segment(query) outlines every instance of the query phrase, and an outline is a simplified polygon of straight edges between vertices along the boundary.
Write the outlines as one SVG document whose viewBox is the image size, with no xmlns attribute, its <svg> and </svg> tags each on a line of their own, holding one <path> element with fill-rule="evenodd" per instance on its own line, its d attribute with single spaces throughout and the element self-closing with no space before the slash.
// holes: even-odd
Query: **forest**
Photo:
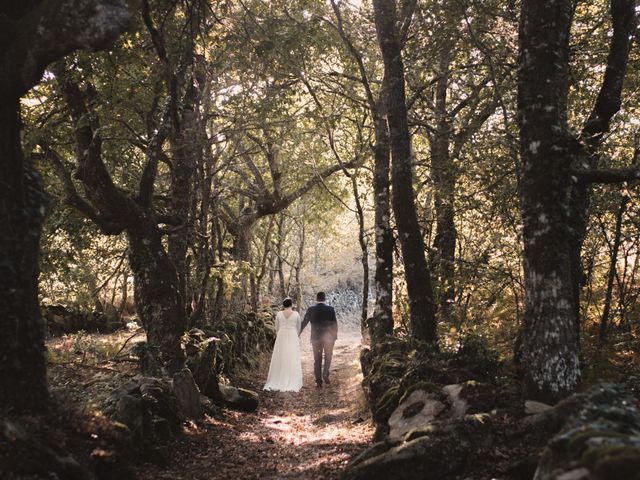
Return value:
<svg viewBox="0 0 640 480">
<path fill-rule="evenodd" d="M 0 366 L 0 478 L 83 480 L 260 478 L 365 479 L 637 480 L 640 476 L 640 150 L 640 6 L 630 0 L 5 0 L 0 3 Z M 296 392 L 264 389 L 282 335 L 288 297 L 304 320 L 299 342 L 304 386 Z M 325 357 L 324 386 L 317 355 L 314 308 L 325 303 L 336 309 L 338 335 Z"/>
</svg>

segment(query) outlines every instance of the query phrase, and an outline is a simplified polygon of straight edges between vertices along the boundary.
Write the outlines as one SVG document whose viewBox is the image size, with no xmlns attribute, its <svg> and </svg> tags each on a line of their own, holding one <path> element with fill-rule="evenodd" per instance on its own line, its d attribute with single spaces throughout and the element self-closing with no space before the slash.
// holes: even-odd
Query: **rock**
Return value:
<svg viewBox="0 0 640 480">
<path fill-rule="evenodd" d="M 126 324 L 117 310 L 112 308 L 107 311 L 83 311 L 75 307 L 69 307 L 61 305 L 49 305 L 42 307 L 42 315 L 50 335 L 58 335 L 75 333 L 81 330 L 88 332 L 111 333 L 126 327 Z"/>
<path fill-rule="evenodd" d="M 141 438 L 144 436 L 145 424 L 145 417 L 148 415 L 142 399 L 132 395 L 125 394 L 120 396 L 116 404 L 116 413 L 115 418 L 127 426 L 132 433 L 134 438 Z"/>
<path fill-rule="evenodd" d="M 544 450 L 534 480 L 550 480 L 554 479 L 573 480 L 591 479 L 596 480 L 637 480 L 640 469 L 640 414 L 635 399 L 626 392 L 621 385 L 603 384 L 591 388 L 587 392 L 575 395 L 567 401 L 580 406 L 562 428 L 560 432 L 551 439 Z"/>
<path fill-rule="evenodd" d="M 200 392 L 190 371 L 187 367 L 173 375 L 172 384 L 173 391 L 176 397 L 179 411 L 185 418 L 194 419 L 202 418 L 203 412 L 200 400 Z"/>
<path fill-rule="evenodd" d="M 161 377 L 163 372 L 160 359 L 160 354 L 157 348 L 143 341 L 134 344 L 132 348 L 132 353 L 138 357 L 139 361 L 139 368 L 143 375 L 151 377 Z"/>
<path fill-rule="evenodd" d="M 327 425 L 333 423 L 334 423 L 339 420 L 339 417 L 335 415 L 327 414 L 315 419 L 312 423 L 315 425 Z"/>
<path fill-rule="evenodd" d="M 389 437 L 394 438 L 400 438 L 412 430 L 424 427 L 431 422 L 446 408 L 444 404 L 437 399 L 434 394 L 421 390 L 416 390 L 409 395 L 402 401 L 391 415 L 388 421 L 389 429 Z"/>
<path fill-rule="evenodd" d="M 80 464 L 71 456 L 60 450 L 60 445 L 55 443 L 55 438 L 49 438 L 48 432 L 43 432 L 41 427 L 35 431 L 21 424 L 17 421 L 0 418 L 0 478 L 26 478 L 58 478 L 72 480 L 95 480 L 93 474 Z"/>
<path fill-rule="evenodd" d="M 534 415 L 542 413 L 554 407 L 547 404 L 541 402 L 530 400 L 526 400 L 524 406 L 524 410 L 526 415 Z"/>
<path fill-rule="evenodd" d="M 189 332 L 189 336 L 185 348 L 187 355 L 187 364 L 193 375 L 193 377 L 201 392 L 206 392 L 212 377 L 216 377 L 215 364 L 218 338 L 214 337 L 208 338 L 204 337 L 204 332 L 194 329 Z"/>
<path fill-rule="evenodd" d="M 588 469 L 584 468 L 578 468 L 562 474 L 557 477 L 556 480 L 592 480 L 592 477 Z"/>
<path fill-rule="evenodd" d="M 488 415 L 472 415 L 457 420 L 435 421 L 422 430 L 415 430 L 410 433 L 399 443 L 386 441 L 377 443 L 357 457 L 345 470 L 344 478 L 350 480 L 362 480 L 376 478 L 392 478 L 396 480 L 420 480 L 428 478 L 439 479 L 451 478 L 461 472 L 491 445 L 491 423 Z"/>
<path fill-rule="evenodd" d="M 453 385 L 448 385 L 442 388 L 442 392 L 448 397 L 449 402 L 451 405 L 451 416 L 454 418 L 460 418 L 466 415 L 468 409 L 468 405 L 466 401 L 461 397 L 461 393 L 463 388 L 463 384 L 451 384 Z"/>
<path fill-rule="evenodd" d="M 219 387 L 221 396 L 225 406 L 233 409 L 250 413 L 256 410 L 259 405 L 259 397 L 256 393 L 249 390 L 220 384 Z"/>
<path fill-rule="evenodd" d="M 140 453 L 146 453 L 157 443 L 164 443 L 179 434 L 181 430 L 182 421 L 178 411 L 177 400 L 169 383 L 159 378 L 147 377 L 140 377 L 135 380 L 130 381 L 112 393 L 105 407 L 105 412 L 110 417 L 123 424 L 128 428 L 131 446 Z"/>
<path fill-rule="evenodd" d="M 462 389 L 459 396 L 466 402 L 468 407 L 466 413 L 471 414 L 491 412 L 496 406 L 497 400 L 496 387 L 490 384 L 471 380 L 462 384 Z"/>
</svg>

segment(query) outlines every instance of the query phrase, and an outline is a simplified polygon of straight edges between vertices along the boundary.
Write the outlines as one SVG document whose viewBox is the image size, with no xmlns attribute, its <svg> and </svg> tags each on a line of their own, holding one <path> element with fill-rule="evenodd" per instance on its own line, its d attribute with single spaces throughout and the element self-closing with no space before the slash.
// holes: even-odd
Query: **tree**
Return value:
<svg viewBox="0 0 640 480">
<path fill-rule="evenodd" d="M 38 298 L 38 265 L 40 236 L 46 207 L 46 199 L 38 174 L 23 153 L 21 142 L 20 98 L 39 81 L 48 65 L 75 50 L 84 48 L 95 50 L 108 48 L 129 23 L 129 12 L 119 0 L 50 0 L 41 2 L 4 2 L 0 8 L 3 30 L 0 36 L 0 47 L 4 53 L 1 61 L 0 88 L 0 145 L 1 221 L 5 227 L 0 235 L 0 250 L 2 254 L 0 273 L 0 323 L 3 333 L 0 340 L 0 410 L 37 411 L 46 404 L 47 396 L 43 335 Z"/>
<path fill-rule="evenodd" d="M 410 308 L 411 335 L 413 339 L 437 344 L 437 328 L 430 271 L 425 258 L 424 246 L 416 211 L 413 183 L 411 139 L 408 124 L 405 88 L 404 68 L 402 58 L 402 30 L 408 28 L 415 2 L 408 2 L 399 16 L 395 1 L 375 0 L 373 4 L 376 27 L 385 68 L 386 96 L 386 110 L 389 128 L 392 162 L 393 206 L 403 258 Z"/>
<path fill-rule="evenodd" d="M 104 235 L 126 234 L 129 248 L 129 263 L 134 276 L 134 296 L 139 317 L 147 333 L 147 338 L 168 373 L 173 374 L 181 370 L 184 364 L 181 337 L 187 325 L 186 298 L 186 254 L 189 237 L 183 232 L 190 229 L 189 211 L 192 203 L 193 172 L 203 149 L 197 147 L 200 130 L 197 113 L 206 79 L 201 62 L 197 62 L 193 53 L 193 39 L 177 45 L 181 62 L 171 62 L 163 35 L 153 23 L 147 1 L 142 4 L 142 18 L 157 54 L 166 91 L 164 107 L 158 116 L 154 110 L 161 102 L 161 91 L 157 91 L 150 112 L 146 112 L 149 124 L 146 138 L 142 145 L 146 158 L 136 191 L 130 192 L 118 185 L 107 167 L 109 152 L 105 144 L 101 117 L 98 110 L 100 94 L 87 75 L 80 84 L 61 63 L 54 70 L 60 91 L 73 124 L 75 144 L 75 177 L 83 186 L 84 196 L 78 192 L 63 155 L 45 141 L 40 142 L 45 155 L 55 166 L 58 175 L 65 185 L 67 203 L 98 225 Z M 172 165 L 167 209 L 160 208 L 154 198 L 160 161 Z M 184 22 L 191 27 L 198 12 L 194 7 L 186 12 Z M 171 156 L 166 155 L 163 146 L 166 141 L 171 145 Z M 187 37 L 197 35 L 192 29 Z M 169 235 L 167 248 L 163 241 Z"/>
<path fill-rule="evenodd" d="M 387 83 L 383 77 L 376 99 L 372 86 L 371 74 L 367 72 L 362 51 L 357 48 L 346 30 L 342 11 L 337 3 L 332 0 L 331 4 L 336 20 L 335 24 L 330 23 L 340 36 L 349 54 L 355 62 L 359 76 L 359 80 L 364 90 L 367 105 L 373 119 L 374 139 L 373 151 L 374 159 L 373 193 L 374 197 L 375 267 L 374 275 L 376 298 L 374 310 L 369 327 L 372 338 L 375 341 L 393 333 L 394 323 L 392 312 L 393 300 L 393 286 L 394 242 L 391 220 L 390 148 L 389 139 L 389 129 L 386 113 L 386 95 Z"/>
<path fill-rule="evenodd" d="M 581 272 L 580 255 L 587 222 L 591 182 L 607 180 L 606 175 L 595 170 L 598 162 L 598 149 L 614 115 L 620 108 L 622 87 L 627 65 L 632 33 L 635 27 L 635 0 L 611 0 L 612 34 L 604 77 L 593 108 L 578 136 L 572 133 L 567 120 L 567 110 L 570 75 L 570 34 L 573 21 L 575 4 L 568 0 L 546 3 L 524 0 L 521 7 L 520 44 L 518 83 L 518 115 L 522 164 L 521 191 L 526 299 L 522 351 L 522 363 L 525 375 L 525 387 L 532 398 L 554 401 L 572 392 L 580 380 L 579 305 Z"/>
</svg>

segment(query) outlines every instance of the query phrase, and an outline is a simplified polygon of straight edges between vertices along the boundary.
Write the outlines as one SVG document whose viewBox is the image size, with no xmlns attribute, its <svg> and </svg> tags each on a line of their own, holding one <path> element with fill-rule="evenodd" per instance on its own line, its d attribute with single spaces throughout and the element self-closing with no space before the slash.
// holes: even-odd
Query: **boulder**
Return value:
<svg viewBox="0 0 640 480">
<path fill-rule="evenodd" d="M 172 381 L 172 387 L 176 398 L 179 411 L 185 418 L 196 419 L 203 417 L 203 410 L 200 399 L 200 392 L 191 372 L 188 368 L 183 368 L 181 371 L 174 374 Z"/>
<path fill-rule="evenodd" d="M 429 424 L 426 428 L 412 431 L 399 442 L 387 441 L 377 443 L 357 457 L 348 465 L 343 477 L 349 480 L 362 480 L 376 478 L 392 478 L 396 480 L 415 480 L 451 478 L 460 473 L 491 445 L 491 421 L 488 415 L 472 415 L 457 420 L 435 421 Z"/>
<path fill-rule="evenodd" d="M 226 406 L 233 409 L 246 412 L 253 412 L 259 407 L 259 397 L 256 393 L 246 389 L 220 384 L 219 388 L 223 403 Z"/>
<path fill-rule="evenodd" d="M 495 408 L 497 400 L 496 388 L 492 385 L 471 380 L 460 384 L 456 384 L 448 385 L 442 388 L 442 393 L 446 396 L 451 407 L 451 416 L 454 418 L 460 418 L 468 414 L 472 414 L 490 412 Z"/>
<path fill-rule="evenodd" d="M 402 401 L 391 415 L 388 421 L 389 427 L 389 437 L 394 438 L 401 438 L 407 433 L 415 429 L 423 428 L 429 424 L 445 410 L 445 405 L 432 393 L 422 390 L 415 390 Z"/>
<path fill-rule="evenodd" d="M 544 450 L 535 475 L 535 480 L 580 480 L 584 479 L 595 480 L 637 480 L 640 476 L 640 413 L 635 400 L 621 385 L 603 384 L 590 388 L 587 392 L 573 396 L 572 403 L 578 402 L 579 407 L 562 428 L 560 432 L 551 439 Z"/>
</svg>

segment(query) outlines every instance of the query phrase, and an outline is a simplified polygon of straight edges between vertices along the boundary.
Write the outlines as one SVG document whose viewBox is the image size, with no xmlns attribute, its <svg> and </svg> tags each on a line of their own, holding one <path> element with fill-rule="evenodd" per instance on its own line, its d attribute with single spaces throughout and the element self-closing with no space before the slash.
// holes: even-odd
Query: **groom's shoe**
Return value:
<svg viewBox="0 0 640 480">
<path fill-rule="evenodd" d="M 316 381 L 316 388 L 322 388 L 322 381 Z"/>
<path fill-rule="evenodd" d="M 324 383 L 326 383 L 328 385 L 332 384 L 331 383 L 328 376 L 326 376 L 322 379 L 324 379 Z"/>
</svg>

